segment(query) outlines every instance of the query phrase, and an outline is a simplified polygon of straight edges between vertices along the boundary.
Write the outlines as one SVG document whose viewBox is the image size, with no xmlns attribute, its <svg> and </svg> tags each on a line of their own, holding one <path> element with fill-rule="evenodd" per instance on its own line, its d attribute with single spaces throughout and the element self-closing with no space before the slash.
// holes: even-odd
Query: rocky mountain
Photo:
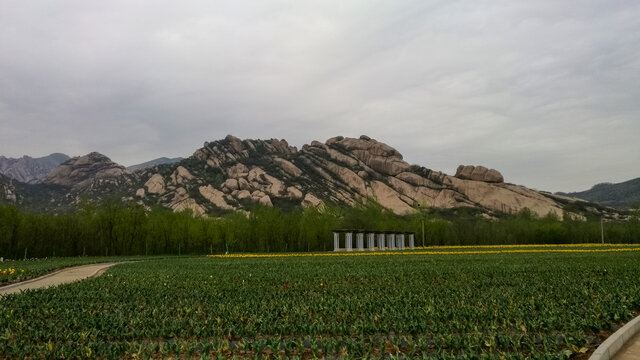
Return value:
<svg viewBox="0 0 640 360">
<path fill-rule="evenodd" d="M 595 185 L 589 190 L 580 192 L 566 193 L 558 193 L 558 194 L 582 199 L 603 205 L 623 209 L 627 209 L 636 204 L 640 205 L 640 178 L 636 178 L 625 182 L 613 184 L 614 183 L 603 183 Z"/>
<path fill-rule="evenodd" d="M 334 137 L 323 143 L 315 141 L 299 150 L 291 146 L 284 140 L 242 140 L 228 135 L 224 140 L 205 143 L 192 157 L 162 171 L 147 170 L 135 174 L 145 182 L 135 192 L 138 200 L 146 204 L 159 204 L 176 210 L 189 209 L 199 214 L 222 210 L 245 209 L 254 204 L 277 206 L 297 205 L 316 206 L 324 202 L 353 204 L 359 199 L 375 198 L 381 205 L 398 214 L 409 214 L 415 205 L 423 203 L 437 208 L 476 207 L 488 213 L 515 213 L 526 207 L 543 216 L 551 212 L 562 217 L 563 205 L 559 199 L 550 194 L 544 194 L 516 185 L 504 183 L 499 172 L 481 167 L 462 166 L 455 177 L 406 163 L 398 151 L 387 145 L 366 137 L 352 138 Z"/>
<path fill-rule="evenodd" d="M 479 166 L 461 165 L 454 176 L 407 163 L 399 152 L 390 146 L 365 136 L 358 138 L 333 137 L 324 143 L 316 141 L 299 149 L 290 145 L 284 140 L 243 140 L 229 135 L 223 140 L 207 142 L 190 157 L 175 163 L 157 165 L 130 173 L 101 154 L 95 153 L 71 159 L 52 171 L 41 186 L 50 186 L 47 190 L 31 187 L 21 194 L 19 188 L 16 203 L 22 202 L 34 208 L 70 209 L 82 198 L 99 199 L 109 197 L 139 203 L 146 207 L 159 206 L 178 211 L 189 209 L 195 214 L 215 214 L 236 209 L 249 209 L 256 204 L 288 208 L 298 206 L 321 206 L 325 204 L 352 204 L 372 198 L 396 214 L 409 214 L 418 205 L 449 209 L 463 207 L 475 208 L 490 216 L 503 213 L 516 213 L 526 208 L 541 216 L 551 213 L 561 217 L 568 203 L 572 209 L 584 209 L 583 201 L 532 190 L 522 186 L 506 183 L 499 171 Z M 37 198 L 29 194 L 38 192 Z"/>
<path fill-rule="evenodd" d="M 127 173 L 126 169 L 122 166 L 115 163 L 105 156 L 97 152 L 93 152 L 84 156 L 76 157 L 69 159 L 51 171 L 44 180 L 45 183 L 66 186 L 74 188 L 83 188 L 92 185 L 97 181 L 108 181 L 116 179 Z"/>
<path fill-rule="evenodd" d="M 129 166 L 125 169 L 130 172 L 134 172 L 140 170 L 160 165 L 168 164 L 172 164 L 183 160 L 184 158 L 181 157 L 171 158 L 162 157 L 139 164 Z"/>
<path fill-rule="evenodd" d="M 33 158 L 28 156 L 24 156 L 20 158 L 7 158 L 3 156 L 0 156 L 0 173 L 24 183 L 39 183 L 43 181 L 46 176 L 52 169 L 69 159 L 69 156 L 59 153 L 54 153 L 47 156 L 38 158 Z"/>
</svg>

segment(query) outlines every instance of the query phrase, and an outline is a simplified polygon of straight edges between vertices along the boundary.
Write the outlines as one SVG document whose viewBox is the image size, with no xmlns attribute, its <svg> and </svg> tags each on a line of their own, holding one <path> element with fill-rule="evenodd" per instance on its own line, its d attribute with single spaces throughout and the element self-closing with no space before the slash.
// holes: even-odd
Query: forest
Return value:
<svg viewBox="0 0 640 360">
<path fill-rule="evenodd" d="M 637 243 L 640 239 L 640 222 L 637 210 L 629 221 L 605 222 L 602 228 L 599 218 L 576 219 L 569 217 L 562 219 L 556 216 L 538 217 L 526 208 L 521 213 L 488 219 L 472 209 L 463 208 L 442 210 L 420 207 L 410 216 L 398 216 L 388 211 L 374 201 L 370 200 L 352 207 L 325 206 L 321 208 L 308 207 L 283 210 L 271 207 L 254 207 L 250 212 L 242 211 L 229 212 L 216 217 L 195 217 L 188 211 L 175 213 L 163 208 L 146 209 L 136 204 L 123 204 L 116 201 L 104 201 L 100 204 L 82 203 L 79 211 L 69 214 L 43 214 L 23 213 L 14 205 L 0 204 L 0 256 L 9 259 L 73 256 L 102 256 L 177 254 L 201 254 L 235 252 L 278 252 L 333 251 L 332 229 L 355 229 L 409 231 L 415 232 L 416 246 L 468 245 L 593 243 L 601 241 L 601 229 L 606 243 Z"/>
</svg>

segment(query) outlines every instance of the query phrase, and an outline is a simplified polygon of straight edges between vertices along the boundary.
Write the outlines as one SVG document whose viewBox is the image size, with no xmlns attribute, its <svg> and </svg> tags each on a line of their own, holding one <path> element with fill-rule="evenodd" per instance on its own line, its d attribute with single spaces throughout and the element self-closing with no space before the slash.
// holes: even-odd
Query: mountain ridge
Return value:
<svg viewBox="0 0 640 360">
<path fill-rule="evenodd" d="M 83 198 L 95 200 L 114 197 L 126 202 L 137 203 L 149 209 L 155 206 L 165 207 L 174 211 L 191 210 L 195 215 L 211 215 L 234 210 L 249 210 L 256 205 L 284 207 L 307 206 L 322 206 L 322 204 L 351 205 L 373 198 L 387 209 L 399 215 L 414 213 L 416 206 L 427 205 L 434 208 L 450 209 L 462 207 L 475 208 L 489 216 L 517 213 L 527 208 L 539 216 L 554 215 L 562 218 L 566 204 L 572 203 L 574 208 L 585 208 L 581 201 L 529 189 L 523 186 L 506 183 L 499 171 L 478 166 L 461 165 L 454 176 L 420 166 L 408 164 L 395 148 L 363 135 L 358 138 L 332 137 L 324 143 L 314 141 L 298 149 L 282 139 L 240 139 L 229 135 L 223 139 L 206 142 L 189 157 L 171 164 L 162 164 L 131 172 L 101 154 L 95 153 L 71 159 L 54 170 L 43 185 L 50 185 L 52 190 L 38 190 L 47 202 L 29 196 L 29 192 L 40 188 L 29 188 L 22 194 L 18 191 L 16 203 L 24 202 L 43 209 L 73 209 Z"/>
<path fill-rule="evenodd" d="M 62 163 L 70 158 L 68 155 L 60 153 L 53 153 L 43 157 L 35 158 L 25 155 L 20 158 L 13 158 L 0 156 L 0 173 L 24 183 L 38 183 L 42 182 L 50 171 Z"/>
</svg>

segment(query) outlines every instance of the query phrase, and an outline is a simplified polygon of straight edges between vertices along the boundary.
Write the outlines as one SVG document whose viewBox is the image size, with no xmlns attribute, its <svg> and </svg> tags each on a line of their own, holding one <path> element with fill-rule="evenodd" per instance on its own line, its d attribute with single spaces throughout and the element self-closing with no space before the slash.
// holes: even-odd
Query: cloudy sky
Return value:
<svg viewBox="0 0 640 360">
<path fill-rule="evenodd" d="M 230 133 L 241 138 L 284 138 L 295 146 L 340 135 L 356 137 L 364 133 L 399 150 L 407 161 L 452 174 L 458 164 L 479 164 L 500 170 L 507 181 L 549 191 L 581 191 L 598 182 L 619 182 L 640 176 L 640 1 L 424 1 L 183 1 L 135 0 L 17 1 L 0 1 L 0 154 L 7 156 L 41 156 L 57 151 L 77 156 L 96 150 L 127 166 L 162 156 L 189 156 L 206 141 L 220 139 Z"/>
</svg>

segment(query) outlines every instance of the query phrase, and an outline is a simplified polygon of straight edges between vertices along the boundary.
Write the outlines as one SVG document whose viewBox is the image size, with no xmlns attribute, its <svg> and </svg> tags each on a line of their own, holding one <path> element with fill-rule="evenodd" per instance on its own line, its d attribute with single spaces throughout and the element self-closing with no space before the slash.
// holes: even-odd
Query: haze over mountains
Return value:
<svg viewBox="0 0 640 360">
<path fill-rule="evenodd" d="M 8 158 L 0 155 L 0 174 L 3 174 L 10 178 L 24 183 L 33 184 L 42 183 L 50 172 L 64 162 L 70 159 L 68 155 L 60 153 L 54 153 L 47 156 L 36 158 L 31 157 L 26 155 L 20 158 Z M 145 162 L 140 164 L 132 165 L 126 168 L 127 171 L 134 171 L 158 165 L 174 163 L 184 159 L 180 157 L 172 158 L 161 157 L 156 159 Z"/>
<path fill-rule="evenodd" d="M 69 159 L 48 173 L 40 184 L 24 184 L 5 177 L 0 178 L 0 195 L 26 210 L 55 212 L 75 210 L 82 199 L 98 200 L 108 198 L 140 204 L 148 208 L 158 206 L 178 211 L 188 209 L 197 215 L 218 213 L 238 209 L 247 210 L 257 204 L 287 208 L 294 206 L 321 206 L 325 204 L 354 204 L 372 197 L 386 208 L 397 214 L 410 214 L 416 206 L 427 205 L 434 208 L 449 209 L 463 207 L 474 208 L 490 216 L 503 213 L 517 213 L 526 207 L 541 217 L 550 213 L 562 217 L 568 203 L 574 211 L 590 207 L 587 211 L 606 212 L 579 200 L 533 190 L 506 182 L 498 171 L 480 166 L 461 165 L 454 176 L 405 162 L 401 154 L 390 146 L 365 136 L 358 138 L 334 137 L 323 143 L 315 141 L 298 149 L 288 144 L 286 140 L 241 140 L 230 135 L 224 139 L 206 143 L 187 159 L 159 159 L 127 169 L 99 153 L 93 153 Z"/>
<path fill-rule="evenodd" d="M 4 174 L 16 180 L 26 183 L 38 183 L 42 181 L 51 170 L 70 158 L 69 156 L 59 153 L 54 153 L 47 156 L 38 158 L 33 158 L 29 156 L 24 156 L 20 158 L 7 158 L 3 156 L 0 156 L 0 173 Z"/>
</svg>

